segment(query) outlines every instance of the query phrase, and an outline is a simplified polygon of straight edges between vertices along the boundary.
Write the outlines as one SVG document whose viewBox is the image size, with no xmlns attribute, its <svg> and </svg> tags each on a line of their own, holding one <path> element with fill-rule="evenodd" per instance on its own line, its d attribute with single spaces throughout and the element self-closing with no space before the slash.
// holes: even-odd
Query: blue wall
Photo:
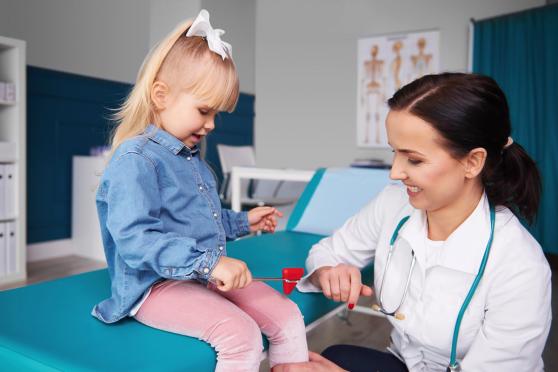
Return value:
<svg viewBox="0 0 558 372">
<path fill-rule="evenodd" d="M 91 147 L 107 144 L 109 138 L 111 109 L 117 108 L 132 87 L 128 84 L 28 66 L 27 73 L 28 91 L 27 112 L 27 239 L 29 243 L 34 243 L 59 239 L 71 238 L 71 203 L 72 155 L 88 155 Z M 241 94 L 237 110 L 231 114 L 221 114 L 217 122 L 217 128 L 208 140 L 207 159 L 219 175 L 220 169 L 214 144 L 219 143 L 244 145 L 253 143 L 254 96 Z"/>
<path fill-rule="evenodd" d="M 206 161 L 214 170 L 220 181 L 222 181 L 222 173 L 220 164 L 217 153 L 216 144 L 237 145 L 235 146 L 248 145 L 253 145 L 254 104 L 255 100 L 254 96 L 241 93 L 236 109 L 233 113 L 222 113 L 218 115 L 214 131 L 207 137 L 206 146 L 207 146 L 206 155 Z"/>
</svg>

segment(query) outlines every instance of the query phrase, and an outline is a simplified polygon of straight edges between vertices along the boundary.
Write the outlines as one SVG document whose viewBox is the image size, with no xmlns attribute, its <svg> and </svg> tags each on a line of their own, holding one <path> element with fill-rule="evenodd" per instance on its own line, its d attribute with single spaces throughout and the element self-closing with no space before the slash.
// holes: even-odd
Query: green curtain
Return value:
<svg viewBox="0 0 558 372">
<path fill-rule="evenodd" d="M 558 5 L 551 5 L 505 16 L 474 22 L 473 71 L 493 77 L 500 85 L 507 95 L 511 114 L 513 139 L 524 147 L 536 162 L 542 175 L 543 185 L 543 192 L 541 204 L 536 222 L 529 229 L 542 246 L 545 251 L 558 254 L 558 89 Z"/>
</svg>

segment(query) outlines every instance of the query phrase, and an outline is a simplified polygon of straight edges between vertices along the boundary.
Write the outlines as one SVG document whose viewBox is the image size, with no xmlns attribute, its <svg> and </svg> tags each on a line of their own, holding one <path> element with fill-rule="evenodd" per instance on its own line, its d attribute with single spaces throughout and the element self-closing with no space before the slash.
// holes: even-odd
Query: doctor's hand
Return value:
<svg viewBox="0 0 558 372">
<path fill-rule="evenodd" d="M 319 354 L 309 351 L 309 362 L 297 363 L 283 364 L 277 365 L 272 368 L 272 372 L 347 372 Z"/>
<path fill-rule="evenodd" d="M 362 284 L 360 270 L 352 265 L 340 264 L 334 267 L 330 266 L 325 266 L 318 269 L 310 276 L 310 281 L 316 286 L 321 287 L 322 291 L 326 297 L 338 302 L 347 302 L 349 309 L 352 309 L 358 300 L 359 296 L 371 296 L 373 292 L 372 288 L 366 285 Z"/>
<path fill-rule="evenodd" d="M 245 262 L 229 257 L 221 256 L 218 262 L 211 273 L 211 277 L 210 282 L 213 282 L 220 291 L 228 291 L 234 289 L 244 288 L 252 282 L 252 276 Z"/>
<path fill-rule="evenodd" d="M 251 209 L 248 213 L 248 220 L 250 227 L 251 232 L 263 231 L 273 233 L 277 225 L 277 218 L 283 217 L 283 213 L 277 210 L 276 208 L 267 206 L 258 207 Z"/>
</svg>

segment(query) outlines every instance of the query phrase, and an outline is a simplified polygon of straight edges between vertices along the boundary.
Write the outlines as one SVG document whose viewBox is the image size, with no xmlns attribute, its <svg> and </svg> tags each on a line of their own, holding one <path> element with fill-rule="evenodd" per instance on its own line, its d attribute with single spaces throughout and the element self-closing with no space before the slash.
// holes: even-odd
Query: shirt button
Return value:
<svg viewBox="0 0 558 372">
<path fill-rule="evenodd" d="M 209 273 L 209 268 L 204 268 L 203 271 L 205 274 Z"/>
<path fill-rule="evenodd" d="M 221 252 L 224 248 L 223 246 L 219 246 L 218 248 Z"/>
<path fill-rule="evenodd" d="M 190 161 L 191 159 L 190 155 L 189 157 L 188 155 L 187 160 Z"/>
</svg>

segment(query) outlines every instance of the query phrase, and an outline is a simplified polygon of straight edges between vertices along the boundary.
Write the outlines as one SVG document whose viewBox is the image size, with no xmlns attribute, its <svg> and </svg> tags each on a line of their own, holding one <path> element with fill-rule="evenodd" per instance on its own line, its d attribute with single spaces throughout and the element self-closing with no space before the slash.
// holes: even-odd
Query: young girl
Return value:
<svg viewBox="0 0 558 372">
<path fill-rule="evenodd" d="M 207 11 L 202 10 L 194 22 L 188 21 L 181 24 L 159 44 L 146 59 L 139 73 L 136 84 L 119 113 L 119 123 L 112 142 L 113 154 L 101 180 L 97 195 L 97 205 L 106 257 L 112 284 L 112 296 L 97 305 L 92 314 L 103 322 L 112 323 L 129 316 L 148 326 L 201 339 L 211 344 L 218 353 L 216 371 L 258 371 L 262 349 L 261 331 L 267 336 L 270 342 L 269 354 L 270 364 L 307 361 L 308 355 L 304 323 L 298 307 L 284 296 L 261 282 L 254 282 L 245 263 L 226 256 L 226 241 L 257 230 L 274 231 L 279 211 L 270 207 L 255 208 L 249 212 L 237 213 L 221 208 L 212 172 L 200 158 L 198 143 L 214 129 L 214 118 L 219 111 L 233 111 L 239 95 L 237 71 L 231 57 L 231 46 L 220 39 L 222 30 L 212 30 Z"/>
</svg>

